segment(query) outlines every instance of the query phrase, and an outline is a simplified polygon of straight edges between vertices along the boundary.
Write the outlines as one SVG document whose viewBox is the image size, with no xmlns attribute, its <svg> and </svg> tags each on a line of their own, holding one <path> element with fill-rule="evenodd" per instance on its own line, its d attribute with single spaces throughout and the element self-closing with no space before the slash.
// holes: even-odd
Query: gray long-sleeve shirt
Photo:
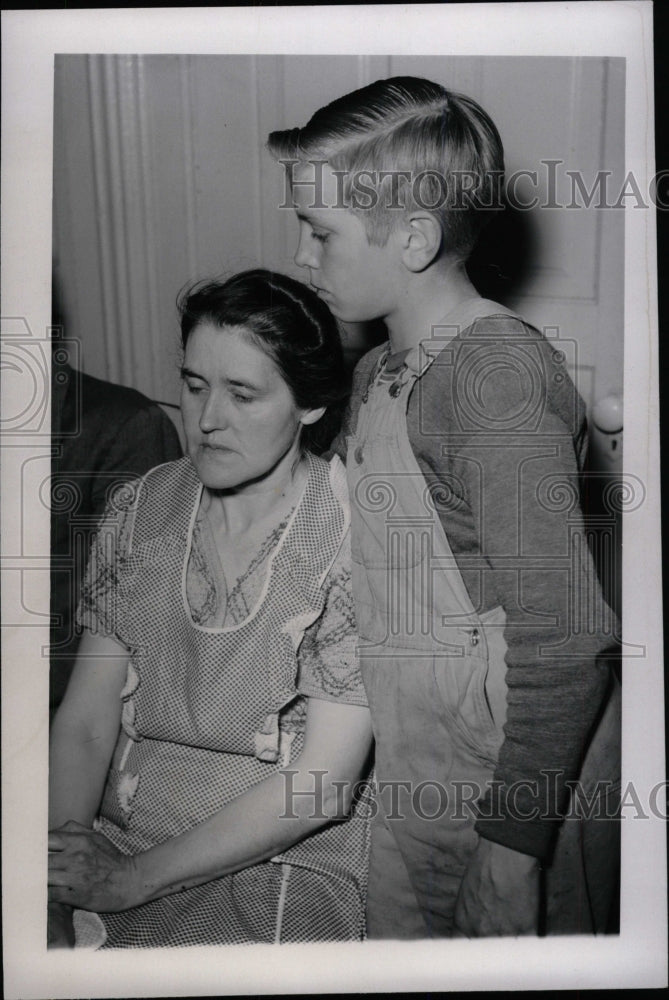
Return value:
<svg viewBox="0 0 669 1000">
<path fill-rule="evenodd" d="M 490 793 L 479 802 L 478 832 L 484 837 L 528 854 L 547 858 L 569 792 L 564 782 L 577 779 L 590 734 L 609 683 L 608 660 L 616 654 L 615 619 L 603 599 L 586 539 L 579 499 L 580 477 L 587 445 L 585 407 L 564 367 L 564 354 L 534 329 L 509 316 L 484 317 L 450 341 L 412 391 L 407 410 L 408 434 L 418 465 L 432 487 L 436 508 L 475 608 L 481 612 L 503 605 L 507 616 L 507 720 L 496 772 L 499 798 L 494 804 Z M 345 438 L 356 425 L 358 409 L 385 345 L 365 354 L 355 370 L 349 410 L 333 449 L 345 458 Z M 386 368 L 402 367 L 404 353 L 389 357 Z"/>
</svg>

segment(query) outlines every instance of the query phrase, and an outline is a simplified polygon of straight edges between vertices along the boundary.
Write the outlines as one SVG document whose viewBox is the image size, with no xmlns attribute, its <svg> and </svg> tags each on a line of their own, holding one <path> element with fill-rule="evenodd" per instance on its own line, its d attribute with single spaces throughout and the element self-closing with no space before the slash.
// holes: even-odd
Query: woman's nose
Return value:
<svg viewBox="0 0 669 1000">
<path fill-rule="evenodd" d="M 210 391 L 207 396 L 206 401 L 200 414 L 199 425 L 202 432 L 207 433 L 224 428 L 227 424 L 227 420 L 225 402 L 219 393 Z"/>
</svg>

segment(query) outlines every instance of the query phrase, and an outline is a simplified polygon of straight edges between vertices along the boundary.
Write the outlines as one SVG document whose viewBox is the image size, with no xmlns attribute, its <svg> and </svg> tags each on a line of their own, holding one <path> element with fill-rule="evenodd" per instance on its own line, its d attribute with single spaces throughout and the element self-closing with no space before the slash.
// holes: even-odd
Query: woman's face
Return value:
<svg viewBox="0 0 669 1000">
<path fill-rule="evenodd" d="M 187 342 L 182 372 L 181 408 L 188 454 L 201 480 L 211 490 L 222 490 L 251 488 L 281 466 L 284 461 L 292 463 L 297 450 L 301 421 L 316 411 L 298 410 L 287 385 L 273 360 L 248 339 L 248 330 L 243 327 L 219 327 L 204 321 L 192 330 Z"/>
</svg>

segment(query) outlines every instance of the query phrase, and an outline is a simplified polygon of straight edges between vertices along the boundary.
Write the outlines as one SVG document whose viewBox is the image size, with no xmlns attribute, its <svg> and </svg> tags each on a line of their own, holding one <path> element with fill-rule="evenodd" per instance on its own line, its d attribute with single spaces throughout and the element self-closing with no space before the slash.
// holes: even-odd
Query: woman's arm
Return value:
<svg viewBox="0 0 669 1000">
<path fill-rule="evenodd" d="M 97 813 L 120 725 L 121 703 L 120 696 L 126 677 L 128 650 L 111 637 L 94 635 L 86 632 L 82 638 L 72 676 L 65 696 L 54 718 L 51 729 L 49 788 L 49 827 L 53 829 L 73 820 L 90 827 Z"/>
<path fill-rule="evenodd" d="M 285 772 L 278 771 L 245 792 L 207 820 L 184 833 L 134 857 L 132 867 L 109 856 L 99 835 L 75 828 L 52 835 L 53 844 L 60 850 L 51 875 L 53 899 L 70 901 L 79 907 L 101 911 L 123 910 L 217 878 L 271 858 L 348 811 L 356 782 L 362 777 L 372 738 L 369 709 L 311 698 L 308 703 L 307 726 L 303 751 Z"/>
<path fill-rule="evenodd" d="M 76 821 L 89 829 L 97 812 L 119 728 L 121 707 L 120 694 L 125 681 L 128 651 L 112 638 L 86 633 L 82 637 L 76 662 L 66 694 L 52 722 L 49 779 L 49 828 L 59 827 L 69 821 Z M 74 947 L 74 932 L 72 924 L 72 900 L 55 900 L 50 896 L 48 910 L 48 947 Z"/>
</svg>

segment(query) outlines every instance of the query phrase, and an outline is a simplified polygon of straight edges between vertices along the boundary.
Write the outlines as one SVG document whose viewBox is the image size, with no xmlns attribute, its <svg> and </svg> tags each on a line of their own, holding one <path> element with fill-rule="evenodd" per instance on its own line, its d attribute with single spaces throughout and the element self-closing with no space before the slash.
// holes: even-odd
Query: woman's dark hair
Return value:
<svg viewBox="0 0 669 1000">
<path fill-rule="evenodd" d="M 218 327 L 239 326 L 247 328 L 254 343 L 277 364 L 298 408 L 311 409 L 326 406 L 326 414 L 314 424 L 302 426 L 301 445 L 316 454 L 324 450 L 337 432 L 348 393 L 348 378 L 338 326 L 328 308 L 308 286 L 285 275 L 263 269 L 255 269 L 240 273 L 225 281 L 205 281 L 189 286 L 180 293 L 177 302 L 180 319 L 182 345 L 184 350 L 193 329 L 202 323 L 211 323 Z"/>
</svg>

